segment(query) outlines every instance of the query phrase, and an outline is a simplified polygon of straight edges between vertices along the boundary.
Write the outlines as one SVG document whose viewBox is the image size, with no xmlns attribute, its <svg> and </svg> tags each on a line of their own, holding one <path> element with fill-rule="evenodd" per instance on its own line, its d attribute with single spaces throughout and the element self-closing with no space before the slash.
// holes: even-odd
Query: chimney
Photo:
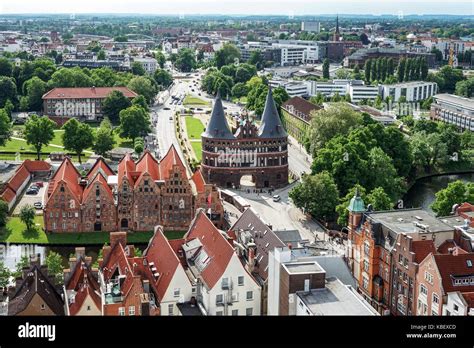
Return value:
<svg viewBox="0 0 474 348">
<path fill-rule="evenodd" d="M 102 261 L 106 259 L 107 259 L 107 258 L 111 251 L 111 246 L 104 246 L 103 249 L 103 256 Z M 99 261 L 99 265 L 102 266 L 101 263 L 103 262 Z"/>
<path fill-rule="evenodd" d="M 254 271 L 255 265 L 255 247 L 253 246 L 249 246 L 248 253 L 248 268 L 250 273 L 252 273 Z"/>
<path fill-rule="evenodd" d="M 135 257 L 135 249 L 134 245 L 129 245 L 131 246 L 128 246 L 129 255 L 127 256 L 131 257 Z"/>
<path fill-rule="evenodd" d="M 145 279 L 144 281 L 143 279 L 143 286 L 145 293 L 149 293 L 150 291 L 149 280 Z"/>
<path fill-rule="evenodd" d="M 127 244 L 127 232 L 114 232 L 110 233 L 110 246 L 113 247 L 114 247 L 116 243 L 120 243 L 124 248 Z M 105 254 L 104 257 L 105 259 Z"/>
</svg>

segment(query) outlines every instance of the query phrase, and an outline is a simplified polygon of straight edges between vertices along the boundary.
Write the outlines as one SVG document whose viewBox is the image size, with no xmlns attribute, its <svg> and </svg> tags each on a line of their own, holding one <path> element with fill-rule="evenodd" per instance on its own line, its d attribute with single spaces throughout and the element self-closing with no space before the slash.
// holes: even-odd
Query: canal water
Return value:
<svg viewBox="0 0 474 348">
<path fill-rule="evenodd" d="M 420 179 L 413 185 L 404 197 L 403 201 L 405 208 L 416 208 L 420 207 L 428 211 L 432 212 L 430 205 L 434 202 L 436 193 L 440 190 L 446 188 L 449 183 L 459 180 L 466 182 L 474 182 L 474 173 L 470 173 L 466 174 L 446 175 L 429 177 Z"/>
</svg>

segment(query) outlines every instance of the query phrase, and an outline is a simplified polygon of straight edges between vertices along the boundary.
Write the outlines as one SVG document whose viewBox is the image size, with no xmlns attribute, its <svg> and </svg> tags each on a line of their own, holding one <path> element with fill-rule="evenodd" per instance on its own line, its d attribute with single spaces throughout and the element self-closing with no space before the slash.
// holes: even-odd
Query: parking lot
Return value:
<svg viewBox="0 0 474 348">
<path fill-rule="evenodd" d="M 19 215 L 21 208 L 26 205 L 33 205 L 37 202 L 41 202 L 44 206 L 44 197 L 48 187 L 48 182 L 40 180 L 35 180 L 31 182 L 25 189 L 22 196 L 18 202 L 14 209 L 13 215 Z M 36 194 L 31 195 L 26 193 L 31 185 L 35 184 L 37 182 L 42 182 L 44 187 L 40 187 L 39 192 Z M 36 209 L 36 214 L 41 215 L 44 211 L 41 209 Z"/>
</svg>

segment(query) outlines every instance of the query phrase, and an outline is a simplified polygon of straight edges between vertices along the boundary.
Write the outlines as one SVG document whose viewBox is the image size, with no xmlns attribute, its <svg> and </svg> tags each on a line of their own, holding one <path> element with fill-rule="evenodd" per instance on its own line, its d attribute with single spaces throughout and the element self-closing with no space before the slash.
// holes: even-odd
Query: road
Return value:
<svg viewBox="0 0 474 348">
<path fill-rule="evenodd" d="M 307 216 L 290 201 L 288 195 L 289 191 L 294 185 L 274 191 L 271 196 L 267 193 L 258 194 L 238 190 L 234 191 L 244 197 L 262 218 L 267 222 L 272 224 L 273 229 L 280 230 L 299 230 L 303 238 L 310 241 L 327 239 L 321 226 L 311 218 Z M 162 97 L 163 105 L 152 107 L 152 120 L 156 121 L 156 131 L 159 155 L 163 156 L 173 143 L 184 161 L 184 158 L 176 136 L 173 118 L 177 110 L 181 109 L 182 105 L 173 105 L 171 96 L 176 95 L 184 96 L 190 94 L 207 101 L 212 102 L 211 98 L 196 88 L 193 81 L 199 86 L 202 73 L 197 77 L 193 75 L 188 79 L 176 79 L 169 93 L 164 93 Z M 311 159 L 302 146 L 289 136 L 289 167 L 291 172 L 299 176 L 303 173 L 310 173 Z M 223 104 L 227 112 L 240 112 L 242 107 L 224 100 Z M 233 212 L 234 220 L 240 214 L 235 208 L 226 204 L 226 211 Z M 278 202 L 274 202 L 272 198 L 277 193 L 282 199 Z"/>
</svg>

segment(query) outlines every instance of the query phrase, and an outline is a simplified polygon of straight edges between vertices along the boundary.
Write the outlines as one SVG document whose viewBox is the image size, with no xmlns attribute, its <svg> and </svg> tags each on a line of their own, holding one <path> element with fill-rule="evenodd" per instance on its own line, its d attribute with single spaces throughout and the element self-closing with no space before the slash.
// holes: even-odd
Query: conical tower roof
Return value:
<svg viewBox="0 0 474 348">
<path fill-rule="evenodd" d="M 274 100 L 271 88 L 270 87 L 267 96 L 266 101 L 262 118 L 262 122 L 259 131 L 259 137 L 266 138 L 277 138 L 286 137 L 287 134 L 281 122 L 279 114 Z"/>
<path fill-rule="evenodd" d="M 218 91 L 214 104 L 210 120 L 205 131 L 202 135 L 207 138 L 226 139 L 234 139 L 234 135 L 232 133 L 229 129 L 226 119 L 220 95 Z"/>
</svg>

